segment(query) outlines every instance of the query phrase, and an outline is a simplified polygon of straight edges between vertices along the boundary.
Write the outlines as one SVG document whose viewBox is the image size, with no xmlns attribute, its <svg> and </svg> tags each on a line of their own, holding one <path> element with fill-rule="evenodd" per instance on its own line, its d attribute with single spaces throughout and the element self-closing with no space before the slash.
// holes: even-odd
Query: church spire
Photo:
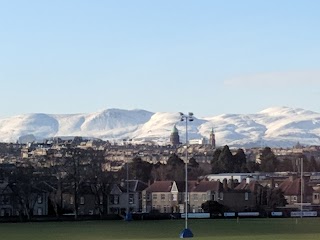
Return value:
<svg viewBox="0 0 320 240">
<path fill-rule="evenodd" d="M 215 137 L 214 128 L 212 127 L 210 134 L 209 140 L 209 144 L 214 148 L 216 148 L 216 141 Z"/>
</svg>

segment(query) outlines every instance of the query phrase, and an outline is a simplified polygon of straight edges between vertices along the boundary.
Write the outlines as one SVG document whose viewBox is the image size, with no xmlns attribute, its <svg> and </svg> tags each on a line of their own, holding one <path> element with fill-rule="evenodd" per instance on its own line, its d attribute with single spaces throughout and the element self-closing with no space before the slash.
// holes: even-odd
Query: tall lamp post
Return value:
<svg viewBox="0 0 320 240">
<path fill-rule="evenodd" d="M 188 227 L 188 124 L 189 120 L 190 122 L 194 120 L 193 117 L 193 113 L 191 112 L 188 113 L 188 115 L 186 115 L 180 112 L 180 121 L 185 121 L 186 133 L 186 150 L 185 169 L 185 226 L 184 230 L 182 230 L 180 234 L 180 238 L 191 238 L 193 237 L 193 233 L 192 232 Z"/>
<path fill-rule="evenodd" d="M 301 157 L 300 160 L 301 167 L 300 168 L 301 172 L 300 170 L 301 173 L 299 174 L 301 174 L 300 187 L 301 194 L 300 199 L 301 197 L 300 202 L 301 202 L 300 209 L 300 218 L 303 218 L 303 198 L 304 186 L 303 171 L 303 157 Z"/>
<path fill-rule="evenodd" d="M 125 159 L 126 161 L 126 192 L 127 196 L 126 203 L 126 210 L 125 221 L 131 221 L 132 219 L 132 215 L 130 211 L 129 202 L 129 198 L 130 200 L 129 195 L 129 163 L 127 158 Z M 125 150 L 124 148 L 125 153 L 125 157 L 126 157 L 127 145 L 126 143 L 125 145 Z M 124 141 L 126 141 L 125 139 Z"/>
</svg>

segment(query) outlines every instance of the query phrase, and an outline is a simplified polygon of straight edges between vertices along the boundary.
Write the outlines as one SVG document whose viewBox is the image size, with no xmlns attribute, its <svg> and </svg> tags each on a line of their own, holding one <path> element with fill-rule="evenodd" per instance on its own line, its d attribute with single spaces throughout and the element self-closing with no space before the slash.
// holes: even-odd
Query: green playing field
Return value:
<svg viewBox="0 0 320 240">
<path fill-rule="evenodd" d="M 146 221 L 134 221 L 130 222 L 120 221 L 101 221 L 79 222 L 54 222 L 32 223 L 4 223 L 0 224 L 0 240 L 100 240 L 123 239 L 130 239 L 134 240 L 143 239 L 159 239 L 168 240 L 179 239 L 179 233 L 184 227 L 184 220 L 170 220 Z M 320 219 L 316 218 L 312 219 L 240 219 L 239 222 L 235 219 L 221 220 L 189 220 L 189 226 L 192 230 L 194 234 L 194 239 L 201 240 L 215 239 L 222 240 L 278 240 L 284 239 L 297 240 L 313 240 L 320 239 Z"/>
</svg>

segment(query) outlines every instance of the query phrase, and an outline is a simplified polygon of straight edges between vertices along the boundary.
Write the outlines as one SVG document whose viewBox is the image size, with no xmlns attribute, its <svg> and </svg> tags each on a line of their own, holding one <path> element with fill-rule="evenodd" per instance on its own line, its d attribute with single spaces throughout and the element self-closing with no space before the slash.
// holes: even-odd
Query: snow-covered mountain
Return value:
<svg viewBox="0 0 320 240">
<path fill-rule="evenodd" d="M 151 141 L 160 144 L 165 144 L 169 142 L 170 134 L 175 124 L 180 132 L 181 141 L 185 140 L 185 123 L 180 121 L 179 113 L 172 113 L 162 112 L 154 113 L 143 110 L 130 110 L 108 109 L 103 111 L 87 114 L 66 114 L 62 115 L 44 114 L 28 114 L 11 117 L 0 120 L 0 142 L 14 142 L 20 139 L 33 139 L 41 140 L 52 137 L 77 136 L 101 138 L 101 139 L 113 141 L 121 141 L 129 138 L 137 142 L 142 142 Z M 217 145 L 225 145 L 241 147 L 263 146 L 280 147 L 292 146 L 298 142 L 308 145 L 320 145 L 320 114 L 315 112 L 300 109 L 284 107 L 276 107 L 267 109 L 255 114 L 225 114 L 211 117 L 201 118 L 195 118 L 195 121 L 189 123 L 189 138 L 192 139 L 208 138 L 212 127 L 215 130 Z"/>
</svg>

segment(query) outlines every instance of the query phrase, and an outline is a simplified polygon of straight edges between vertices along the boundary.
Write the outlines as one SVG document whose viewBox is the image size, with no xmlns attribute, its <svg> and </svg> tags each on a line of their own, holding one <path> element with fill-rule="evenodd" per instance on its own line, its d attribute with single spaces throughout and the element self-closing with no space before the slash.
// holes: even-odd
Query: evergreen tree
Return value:
<svg viewBox="0 0 320 240">
<path fill-rule="evenodd" d="M 228 146 L 224 146 L 220 155 L 219 156 L 218 162 L 220 167 L 221 167 L 221 172 L 234 172 L 233 157 L 233 156 Z"/>
<path fill-rule="evenodd" d="M 167 176 L 167 180 L 183 181 L 185 178 L 185 165 L 184 161 L 175 154 L 172 154 L 169 158 L 166 165 Z"/>
<path fill-rule="evenodd" d="M 189 159 L 188 168 L 188 179 L 191 180 L 195 180 L 200 176 L 204 175 L 204 172 L 202 168 L 200 168 L 200 166 L 198 162 L 197 162 L 195 158 L 194 159 L 193 157 Z"/>
<path fill-rule="evenodd" d="M 148 182 L 151 177 L 152 166 L 153 165 L 149 163 L 145 161 L 144 161 L 139 157 L 135 157 L 132 161 L 132 163 L 129 163 L 129 167 L 130 179 L 135 179 L 140 180 L 144 182 Z"/>
<path fill-rule="evenodd" d="M 219 158 L 220 155 L 222 151 L 220 150 L 222 149 L 216 149 L 213 155 L 213 159 L 211 161 L 211 172 L 215 174 L 215 173 L 219 173 L 223 171 L 221 170 L 218 162 Z"/>
<path fill-rule="evenodd" d="M 234 172 L 241 172 L 245 169 L 246 165 L 246 160 L 247 162 L 246 156 L 243 150 L 244 149 L 238 149 L 235 155 L 234 156 Z"/>
<path fill-rule="evenodd" d="M 294 164 L 292 160 L 293 159 L 285 158 L 280 162 L 279 161 L 278 170 L 279 171 L 284 171 L 282 172 L 289 171 L 294 171 Z"/>
<path fill-rule="evenodd" d="M 261 155 L 260 159 L 261 161 L 261 171 L 268 172 L 273 172 L 277 171 L 277 168 L 279 164 L 279 162 L 278 160 L 272 151 L 270 147 L 265 147 L 262 152 Z"/>
<path fill-rule="evenodd" d="M 319 169 L 318 163 L 316 161 L 314 156 L 311 156 L 309 166 L 309 171 L 312 172 L 317 172 Z"/>
<path fill-rule="evenodd" d="M 270 190 L 270 194 L 268 194 L 268 207 L 274 210 L 277 207 L 282 207 L 286 205 L 287 203 L 287 202 L 283 194 L 283 193 L 280 188 L 276 188 L 272 190 Z"/>
<path fill-rule="evenodd" d="M 259 164 L 255 162 L 247 162 L 245 166 L 243 167 L 242 172 L 248 172 L 252 173 L 258 171 L 260 171 L 260 164 Z"/>
</svg>

